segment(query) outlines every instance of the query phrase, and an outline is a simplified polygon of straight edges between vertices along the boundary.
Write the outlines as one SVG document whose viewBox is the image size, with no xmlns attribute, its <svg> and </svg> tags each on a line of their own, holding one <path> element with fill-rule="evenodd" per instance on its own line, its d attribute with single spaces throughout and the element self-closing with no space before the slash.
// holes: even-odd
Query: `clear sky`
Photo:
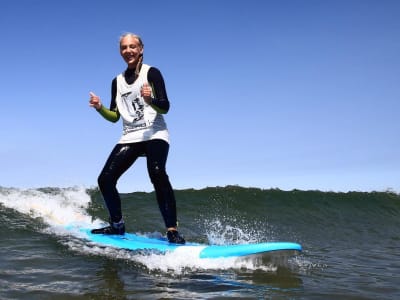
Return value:
<svg viewBox="0 0 400 300">
<path fill-rule="evenodd" d="M 124 1 L 74 0 L 64 1 L 16 0 L 0 2 L 0 83 L 1 114 L 0 123 L 0 186 L 21 188 L 82 186 L 93 187 L 106 158 L 121 135 L 122 123 L 109 123 L 88 105 L 90 90 L 100 96 L 105 105 L 109 106 L 111 80 L 126 68 L 119 54 L 118 41 L 120 34 L 129 31 L 141 35 L 145 44 L 144 62 L 160 69 L 164 77 L 171 106 L 166 118 L 172 138 L 167 168 L 174 189 L 235 185 L 267 188 L 345 191 L 400 190 L 400 82 L 400 1 L 378 0 L 280 0 Z M 148 191 L 152 189 L 142 158 L 120 179 L 119 186 L 121 192 Z"/>
</svg>

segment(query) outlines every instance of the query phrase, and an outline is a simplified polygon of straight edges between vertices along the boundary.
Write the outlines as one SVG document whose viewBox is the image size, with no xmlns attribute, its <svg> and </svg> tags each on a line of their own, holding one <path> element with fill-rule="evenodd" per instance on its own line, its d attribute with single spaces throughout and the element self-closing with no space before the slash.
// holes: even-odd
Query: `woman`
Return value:
<svg viewBox="0 0 400 300">
<path fill-rule="evenodd" d="M 110 225 L 106 227 L 92 230 L 93 234 L 125 234 L 125 226 L 122 214 L 120 197 L 116 187 L 119 178 L 136 160 L 140 156 L 146 156 L 148 173 L 155 189 L 157 201 L 167 229 L 167 237 L 170 243 L 184 244 L 185 240 L 180 235 L 177 230 L 176 203 L 173 190 L 166 172 L 166 164 L 169 147 L 169 134 L 162 114 L 168 113 L 169 103 L 163 78 L 159 70 L 142 63 L 144 46 L 140 37 L 130 32 L 120 37 L 120 53 L 127 65 L 127 69 L 112 80 L 112 98 L 109 110 L 103 106 L 100 98 L 91 91 L 90 96 L 90 106 L 94 107 L 107 121 L 116 122 L 122 117 L 123 123 L 123 134 L 118 143 L 112 151 L 98 179 L 99 188 L 102 194 L 108 209 L 110 217 Z"/>
</svg>

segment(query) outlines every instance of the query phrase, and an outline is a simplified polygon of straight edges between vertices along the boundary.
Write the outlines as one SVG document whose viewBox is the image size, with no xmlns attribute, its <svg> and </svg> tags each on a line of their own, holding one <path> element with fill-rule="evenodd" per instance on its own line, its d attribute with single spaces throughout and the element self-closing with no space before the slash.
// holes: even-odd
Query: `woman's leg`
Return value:
<svg viewBox="0 0 400 300">
<path fill-rule="evenodd" d="M 116 189 L 117 182 L 120 177 L 136 160 L 143 152 L 142 144 L 138 143 L 139 144 L 117 144 L 112 151 L 105 164 L 98 178 L 98 185 L 109 212 L 110 218 L 110 222 L 118 223 L 122 220 L 121 202 L 117 187 Z"/>
<path fill-rule="evenodd" d="M 150 178 L 154 186 L 158 204 L 166 226 L 167 228 L 167 236 L 169 241 L 173 243 L 184 244 L 185 242 L 184 238 L 180 236 L 177 230 L 177 223 L 176 202 L 173 190 L 166 172 L 166 164 L 169 148 L 169 144 L 162 140 L 151 140 L 146 143 L 147 166 Z"/>
<path fill-rule="evenodd" d="M 177 226 L 176 205 L 175 196 L 166 171 L 166 164 L 169 148 L 169 143 L 159 139 L 146 142 L 147 167 L 150 178 L 154 186 L 158 204 L 166 226 L 168 228 Z"/>
</svg>

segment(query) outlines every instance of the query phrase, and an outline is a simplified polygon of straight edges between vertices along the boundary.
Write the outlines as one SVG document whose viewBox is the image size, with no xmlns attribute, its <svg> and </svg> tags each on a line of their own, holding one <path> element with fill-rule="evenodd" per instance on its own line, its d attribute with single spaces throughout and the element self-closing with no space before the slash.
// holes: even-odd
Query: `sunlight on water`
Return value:
<svg viewBox="0 0 400 300">
<path fill-rule="evenodd" d="M 117 259 L 129 260 L 141 264 L 151 272 L 165 272 L 177 274 L 199 270 L 212 270 L 243 269 L 252 270 L 261 269 L 267 271 L 276 271 L 276 265 L 261 265 L 258 259 L 221 258 L 215 259 L 200 259 L 199 254 L 202 248 L 196 247 L 188 247 L 178 248 L 173 252 L 163 254 L 151 253 L 142 251 L 136 252 L 101 246 L 84 239 L 84 234 L 78 229 L 83 228 L 92 228 L 104 225 L 104 221 L 98 219 L 92 220 L 92 216 L 87 212 L 91 199 L 85 188 L 49 189 L 33 189 L 25 190 L 0 188 L 0 203 L 7 207 L 35 218 L 40 218 L 47 226 L 45 233 L 54 234 L 60 237 L 60 242 L 72 250 L 89 255 L 99 255 Z M 257 235 L 253 232 L 248 232 L 244 229 L 223 225 L 220 221 L 216 220 L 209 223 L 208 236 L 210 242 L 214 244 L 230 244 L 242 242 L 257 242 Z M 153 233 L 149 236 L 153 236 L 157 233 Z"/>
</svg>

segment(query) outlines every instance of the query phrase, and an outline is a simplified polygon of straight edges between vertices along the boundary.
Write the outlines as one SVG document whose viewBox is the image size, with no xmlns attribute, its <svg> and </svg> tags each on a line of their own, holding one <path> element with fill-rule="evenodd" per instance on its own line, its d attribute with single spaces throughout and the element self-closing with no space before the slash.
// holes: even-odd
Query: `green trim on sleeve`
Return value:
<svg viewBox="0 0 400 300">
<path fill-rule="evenodd" d="M 113 111 L 108 109 L 102 105 L 100 109 L 97 110 L 100 114 L 103 117 L 107 120 L 114 123 L 118 121 L 120 117 L 120 115 L 118 111 Z"/>
</svg>

